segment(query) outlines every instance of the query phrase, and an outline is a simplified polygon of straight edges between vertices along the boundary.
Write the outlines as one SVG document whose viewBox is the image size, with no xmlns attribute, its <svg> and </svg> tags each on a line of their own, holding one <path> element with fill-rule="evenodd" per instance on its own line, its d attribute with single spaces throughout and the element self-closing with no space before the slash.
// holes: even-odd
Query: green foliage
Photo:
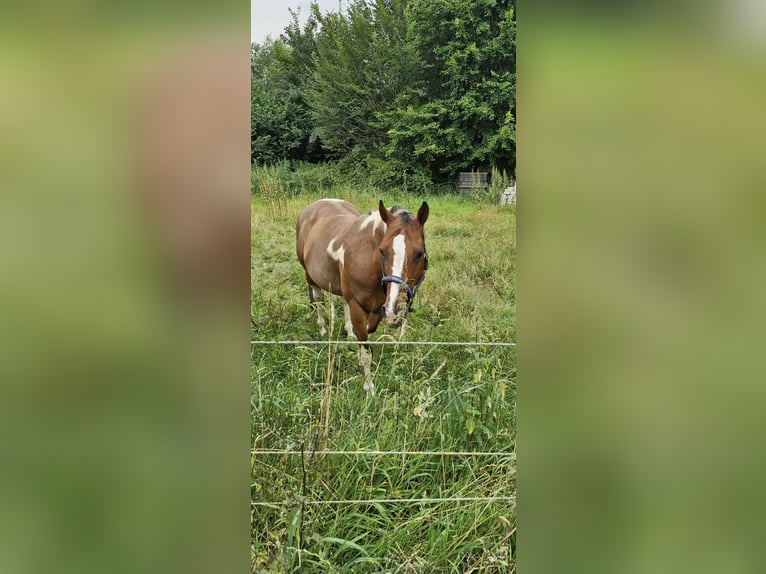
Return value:
<svg viewBox="0 0 766 574">
<path fill-rule="evenodd" d="M 491 172 L 490 183 L 489 187 L 485 188 L 480 187 L 476 187 L 471 190 L 470 198 L 473 203 L 488 205 L 498 205 L 502 194 L 512 183 L 511 179 L 507 174 L 505 170 L 500 170 L 493 168 Z M 515 211 L 515 207 L 509 207 L 507 208 Z"/>
<path fill-rule="evenodd" d="M 514 3 L 507 0 L 352 0 L 344 10 L 322 14 L 315 3 L 303 28 L 296 12 L 279 41 L 253 47 L 253 160 L 257 163 L 272 163 L 283 159 L 308 161 L 341 159 L 341 169 L 349 175 L 372 177 L 372 185 L 391 186 L 419 193 L 432 192 L 434 184 L 453 181 L 457 172 L 495 167 L 512 174 L 515 170 L 515 46 L 516 27 Z"/>
<path fill-rule="evenodd" d="M 353 152 L 368 153 L 380 149 L 386 142 L 386 132 L 374 123 L 376 114 L 390 108 L 399 94 L 410 89 L 415 82 L 418 62 L 412 46 L 406 41 L 408 25 L 405 16 L 406 0 L 352 0 L 345 13 L 332 13 L 322 16 L 316 8 L 314 12 L 321 25 L 321 32 L 318 37 L 316 66 L 307 98 L 314 111 L 318 131 L 327 147 L 341 157 Z"/>
<path fill-rule="evenodd" d="M 429 167 L 434 177 L 452 177 L 458 172 L 481 167 L 498 166 L 512 171 L 515 166 L 515 15 L 510 3 L 491 0 L 412 0 L 409 4 L 410 39 L 418 50 L 425 80 L 423 89 L 400 97 L 396 108 L 379 114 L 380 124 L 388 128 L 389 142 L 385 148 L 387 155 L 400 161 Z"/>
<path fill-rule="evenodd" d="M 339 165 L 335 163 L 326 163 L 314 164 L 283 161 L 271 165 L 253 166 L 251 177 L 251 191 L 254 196 L 259 196 L 268 205 L 282 202 L 288 198 L 318 193 L 323 197 L 326 190 L 330 190 L 346 178 L 341 172 Z"/>
<path fill-rule="evenodd" d="M 304 86 L 307 79 L 313 72 L 315 67 L 316 45 L 316 39 L 318 27 L 318 20 L 313 11 L 302 28 L 299 22 L 299 12 L 288 9 L 291 15 L 291 22 L 284 30 L 280 37 L 285 49 L 279 51 L 276 55 L 279 62 L 285 71 L 286 77 L 291 83 L 297 86 Z"/>
<path fill-rule="evenodd" d="M 378 155 L 370 154 L 365 154 L 357 148 L 339 162 L 338 167 L 343 176 L 344 180 L 362 182 L 364 186 L 385 190 L 400 190 L 408 193 L 423 194 L 431 192 L 434 188 L 430 175 L 421 169 L 414 169 L 411 165 L 389 158 L 384 158 Z"/>
<path fill-rule="evenodd" d="M 278 41 L 267 40 L 262 44 L 251 44 L 251 161 L 256 164 L 270 164 L 284 159 L 293 160 L 315 161 L 323 157 L 321 142 L 317 136 L 311 111 L 304 97 L 306 78 L 312 73 L 315 50 L 316 19 L 310 18 L 301 30 L 298 20 L 298 13 L 292 13 L 292 22 Z"/>
</svg>

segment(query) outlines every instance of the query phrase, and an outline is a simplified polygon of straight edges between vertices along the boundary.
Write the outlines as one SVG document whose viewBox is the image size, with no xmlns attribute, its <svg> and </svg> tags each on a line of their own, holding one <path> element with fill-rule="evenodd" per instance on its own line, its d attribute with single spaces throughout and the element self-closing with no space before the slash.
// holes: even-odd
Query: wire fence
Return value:
<svg viewBox="0 0 766 574">
<path fill-rule="evenodd" d="M 303 499 L 290 502 L 288 501 L 277 502 L 257 501 L 251 501 L 251 507 L 262 506 L 278 507 L 301 504 L 314 505 L 341 505 L 345 504 L 354 505 L 388 504 L 397 503 L 411 503 L 428 504 L 448 502 L 504 502 L 515 501 L 515 495 L 507 495 L 509 496 L 477 497 L 413 498 L 387 499 L 356 499 L 334 500 L 319 500 Z"/>
<path fill-rule="evenodd" d="M 272 454 L 293 455 L 315 454 L 320 455 L 381 456 L 407 456 L 411 455 L 416 456 L 477 456 L 500 457 L 507 457 L 515 459 L 517 453 L 513 452 L 492 452 L 470 451 L 390 451 L 368 450 L 347 450 L 343 451 L 335 450 L 311 450 L 303 451 L 291 449 L 252 449 L 250 453 L 254 455 L 263 454 L 268 455 Z"/>
<path fill-rule="evenodd" d="M 381 450 L 321 450 L 271 449 L 251 449 L 251 455 L 303 455 L 375 456 L 439 456 L 508 458 L 515 462 L 517 453 L 509 451 L 449 451 L 433 450 L 429 451 Z M 408 503 L 431 504 L 451 502 L 515 502 L 516 495 L 503 495 L 501 496 L 397 498 L 323 500 L 302 498 L 291 501 L 251 501 L 251 508 L 262 506 L 277 508 L 299 504 L 308 505 L 362 505 Z M 251 340 L 251 346 L 270 345 L 284 345 L 307 346 L 336 344 L 378 345 L 383 346 L 388 345 L 484 347 L 516 347 L 516 342 L 463 342 L 441 341 L 411 341 L 381 340 L 375 341 L 335 340 Z"/>
<path fill-rule="evenodd" d="M 389 341 L 385 340 L 371 341 L 361 341 L 349 339 L 350 340 L 255 340 L 251 341 L 251 346 L 270 345 L 304 345 L 308 346 L 313 345 L 341 344 L 372 345 L 390 345 L 397 346 L 401 345 L 424 346 L 450 346 L 473 347 L 516 347 L 516 342 L 461 342 L 439 341 Z"/>
</svg>

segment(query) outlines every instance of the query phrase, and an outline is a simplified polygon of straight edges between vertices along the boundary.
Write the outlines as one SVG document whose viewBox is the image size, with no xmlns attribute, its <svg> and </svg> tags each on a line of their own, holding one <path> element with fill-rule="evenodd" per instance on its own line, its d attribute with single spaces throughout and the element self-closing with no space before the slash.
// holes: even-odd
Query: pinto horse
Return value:
<svg viewBox="0 0 766 574">
<path fill-rule="evenodd" d="M 296 228 L 296 255 L 304 268 L 312 304 L 324 300 L 324 291 L 344 297 L 345 328 L 349 336 L 360 341 L 368 341 L 368 335 L 375 332 L 384 315 L 390 327 L 398 327 L 411 309 L 412 303 L 428 267 L 423 228 L 429 213 L 428 203 L 423 202 L 416 215 L 397 205 L 388 210 L 381 199 L 377 210 L 362 215 L 352 203 L 338 199 L 324 199 L 313 203 L 304 209 L 299 217 Z M 320 306 L 316 305 L 322 336 L 326 333 L 325 320 Z M 365 390 L 372 393 L 372 382 L 366 377 Z M 369 352 L 369 345 L 364 345 L 362 350 Z"/>
</svg>

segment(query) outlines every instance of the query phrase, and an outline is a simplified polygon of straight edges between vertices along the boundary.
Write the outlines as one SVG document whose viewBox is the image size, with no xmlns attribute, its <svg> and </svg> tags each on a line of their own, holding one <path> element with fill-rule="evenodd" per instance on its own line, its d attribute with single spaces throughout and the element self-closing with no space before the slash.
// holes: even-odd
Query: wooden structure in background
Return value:
<svg viewBox="0 0 766 574">
<path fill-rule="evenodd" d="M 489 172 L 460 172 L 459 174 L 458 189 L 461 195 L 470 195 L 473 189 L 479 188 L 482 189 L 487 189 L 489 186 Z"/>
</svg>

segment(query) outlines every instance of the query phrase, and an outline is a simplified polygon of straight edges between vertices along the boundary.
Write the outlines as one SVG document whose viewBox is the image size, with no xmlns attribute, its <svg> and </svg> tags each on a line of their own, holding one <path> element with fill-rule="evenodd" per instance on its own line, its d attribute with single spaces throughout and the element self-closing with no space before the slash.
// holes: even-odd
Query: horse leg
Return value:
<svg viewBox="0 0 766 574">
<path fill-rule="evenodd" d="M 351 319 L 350 307 L 348 303 L 344 299 L 344 309 L 345 325 L 345 329 L 348 335 L 352 340 L 357 338 L 354 332 L 354 328 Z"/>
<path fill-rule="evenodd" d="M 320 288 L 313 284 L 309 284 L 309 295 L 312 307 L 316 310 L 318 318 L 317 323 L 320 328 L 320 336 L 324 336 L 327 333 L 325 320 L 323 310 L 324 293 Z"/>
<path fill-rule="evenodd" d="M 371 372 L 372 354 L 371 350 L 367 347 L 360 345 L 359 356 L 360 363 L 363 369 L 365 381 L 363 387 L 368 396 L 373 396 L 375 392 L 373 378 Z"/>
<path fill-rule="evenodd" d="M 360 348 L 360 363 L 362 364 L 365 374 L 365 382 L 364 389 L 369 394 L 374 394 L 374 387 L 371 372 L 371 365 L 372 353 L 369 345 L 362 345 Z M 367 316 L 367 329 L 368 333 L 374 333 L 383 317 L 383 313 L 376 313 L 374 312 Z"/>
<path fill-rule="evenodd" d="M 346 300 L 344 296 L 346 310 L 349 314 L 350 324 L 353 334 L 358 341 L 367 341 L 368 337 L 367 324 L 367 314 L 356 299 Z"/>
<path fill-rule="evenodd" d="M 379 324 L 382 319 L 383 315 L 381 312 L 374 312 L 369 315 L 368 320 L 368 333 L 371 334 L 375 332 Z"/>
<path fill-rule="evenodd" d="M 354 333 L 359 341 L 367 341 L 368 337 L 367 324 L 367 314 L 361 306 L 355 299 L 351 299 L 347 304 Z M 364 384 L 363 388 L 368 395 L 374 395 L 374 386 L 371 371 L 372 354 L 369 345 L 360 345 L 359 352 L 359 360 L 364 372 Z"/>
</svg>

